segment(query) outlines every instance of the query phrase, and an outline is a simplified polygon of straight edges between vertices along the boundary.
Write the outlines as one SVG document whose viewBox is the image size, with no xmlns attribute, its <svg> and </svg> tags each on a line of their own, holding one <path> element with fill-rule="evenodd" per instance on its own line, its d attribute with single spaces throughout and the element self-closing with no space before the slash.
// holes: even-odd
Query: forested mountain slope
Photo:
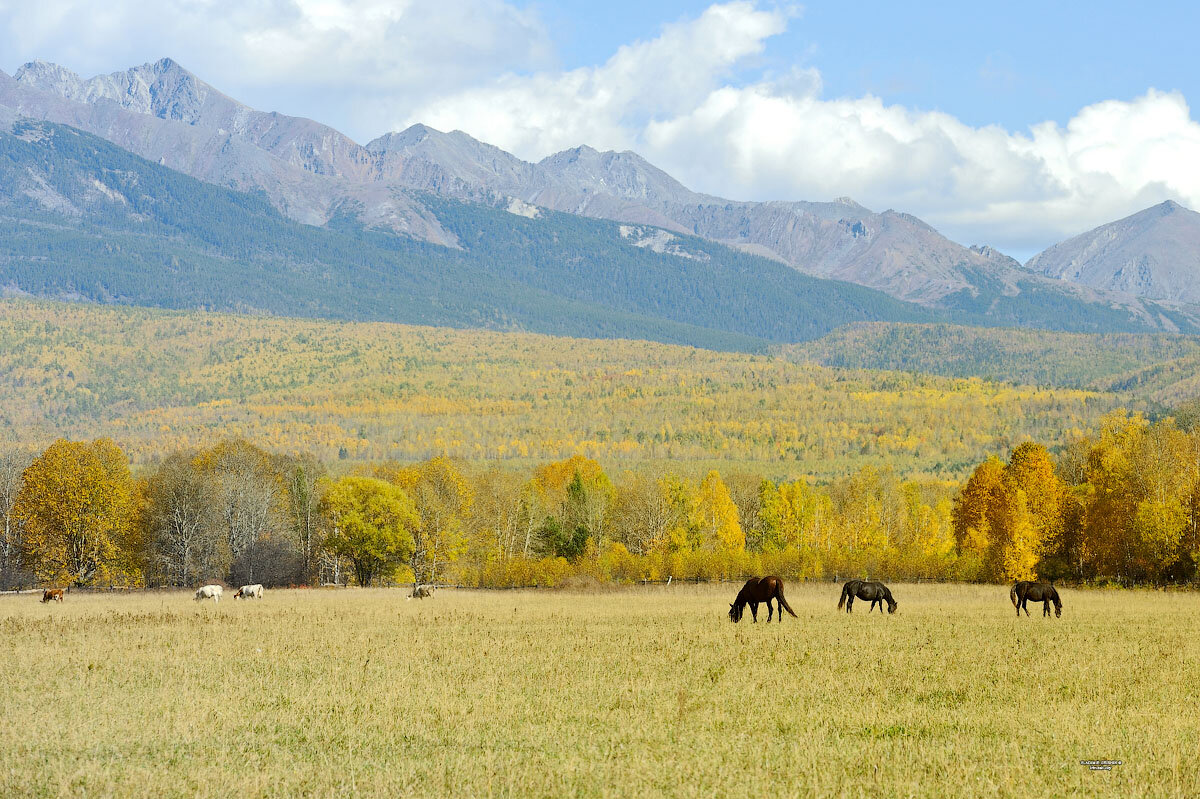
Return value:
<svg viewBox="0 0 1200 799">
<path fill-rule="evenodd" d="M 366 229 L 350 214 L 321 229 L 283 218 L 263 198 L 212 186 L 137 157 L 101 139 L 64 126 L 18 119 L 0 138 L 0 287 L 35 295 L 182 308 L 195 307 L 290 315 L 539 331 L 577 336 L 644 338 L 721 349 L 761 350 L 767 342 L 814 338 L 846 322 L 875 319 L 920 321 L 934 318 L 930 311 L 855 285 L 806 277 L 780 264 L 692 237 L 550 212 L 527 217 L 503 209 L 427 196 L 427 205 L 460 244 L 451 249 Z"/>
<path fill-rule="evenodd" d="M 1120 384 L 1137 394 L 1140 385 L 1133 375 L 1143 375 L 1141 385 L 1149 387 L 1149 373 L 1162 374 L 1167 365 L 1189 357 L 1200 356 L 1200 339 L 1191 336 L 1156 334 L 1081 334 L 1006 328 L 977 328 L 944 324 L 862 323 L 843 327 L 822 338 L 798 345 L 779 348 L 784 357 L 840 368 L 899 370 L 959 377 L 978 376 L 1015 383 L 1085 388 L 1110 388 Z M 1150 399 L 1155 392 L 1147 390 L 1143 395 Z"/>
</svg>

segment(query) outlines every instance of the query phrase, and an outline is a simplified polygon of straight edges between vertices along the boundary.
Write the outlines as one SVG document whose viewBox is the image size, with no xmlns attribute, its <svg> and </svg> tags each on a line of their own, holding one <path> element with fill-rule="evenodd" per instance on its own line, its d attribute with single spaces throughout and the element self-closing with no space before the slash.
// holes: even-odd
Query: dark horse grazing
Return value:
<svg viewBox="0 0 1200 799">
<path fill-rule="evenodd" d="M 1043 616 L 1050 616 L 1050 604 L 1053 603 L 1056 617 L 1061 617 L 1062 603 L 1056 588 L 1052 584 L 1018 581 L 1010 591 L 1010 599 L 1015 607 L 1018 618 L 1023 608 L 1028 617 L 1027 601 L 1042 602 L 1044 610 Z"/>
<path fill-rule="evenodd" d="M 852 606 L 855 598 L 871 602 L 870 613 L 878 603 L 882 614 L 883 601 L 887 601 L 889 614 L 894 613 L 898 604 L 893 598 L 889 588 L 879 582 L 868 582 L 860 580 L 852 580 L 844 584 L 838 606 L 839 611 L 844 605 L 847 613 L 852 612 Z"/>
<path fill-rule="evenodd" d="M 757 612 L 758 604 L 765 601 L 768 609 L 768 624 L 771 620 L 773 609 L 770 601 L 775 600 L 778 605 L 778 621 L 782 622 L 782 613 L 786 609 L 793 617 L 797 616 L 785 600 L 783 593 L 783 582 L 778 576 L 768 576 L 760 578 L 750 578 L 739 592 L 734 603 L 730 604 L 729 618 L 735 623 L 741 620 L 746 604 L 750 606 L 754 622 L 757 622 Z"/>
</svg>

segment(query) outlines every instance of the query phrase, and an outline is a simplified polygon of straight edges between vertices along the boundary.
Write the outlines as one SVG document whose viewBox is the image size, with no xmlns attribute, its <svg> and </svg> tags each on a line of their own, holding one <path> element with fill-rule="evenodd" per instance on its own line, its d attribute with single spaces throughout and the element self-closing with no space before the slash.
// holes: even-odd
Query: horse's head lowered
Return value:
<svg viewBox="0 0 1200 799">
<path fill-rule="evenodd" d="M 889 595 L 886 599 L 888 606 L 888 613 L 893 614 L 897 611 L 898 603 Z"/>
<path fill-rule="evenodd" d="M 744 610 L 744 606 L 732 602 L 730 605 L 729 617 L 731 621 L 735 623 L 740 622 Z"/>
<path fill-rule="evenodd" d="M 1060 618 L 1062 613 L 1062 604 L 1059 598 L 1056 595 L 1053 600 L 1054 609 L 1056 618 Z"/>
</svg>

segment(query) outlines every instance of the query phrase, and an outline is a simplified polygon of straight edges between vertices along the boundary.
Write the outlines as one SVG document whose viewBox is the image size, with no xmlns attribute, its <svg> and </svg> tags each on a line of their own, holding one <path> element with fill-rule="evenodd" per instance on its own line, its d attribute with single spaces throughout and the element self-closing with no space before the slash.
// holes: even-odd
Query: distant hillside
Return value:
<svg viewBox="0 0 1200 799">
<path fill-rule="evenodd" d="M 1162 406 L 1166 412 L 1185 403 L 1192 402 L 1200 398 L 1200 353 L 1193 352 L 1178 358 L 1160 363 L 1148 363 L 1110 377 L 1093 381 L 1092 385 L 1098 390 L 1146 398 Z"/>
<path fill-rule="evenodd" d="M 842 477 L 867 464 L 940 479 L 960 479 L 981 460 L 1031 438 L 1053 443 L 1094 425 L 1103 413 L 1126 401 L 1122 396 L 1066 389 L 1016 388 L 987 381 L 835 369 L 757 355 L 715 352 L 641 341 L 572 339 L 529 334 L 155 310 L 112 306 L 1 300 L 0 322 L 0 441 L 43 446 L 57 436 L 113 436 L 139 464 L 170 451 L 241 434 L 279 451 L 312 453 L 326 460 L 422 459 L 441 453 L 482 462 L 546 462 L 581 452 L 603 460 L 613 473 L 653 462 L 661 473 L 701 474 L 711 467 L 777 477 Z"/>
<path fill-rule="evenodd" d="M 1200 215 L 1170 200 L 1128 217 L 1102 226 L 1054 246 L 1032 258 L 1027 265 L 1030 269 L 1055 278 L 1154 299 L 1190 303 L 1200 302 Z"/>
<path fill-rule="evenodd" d="M 800 275 L 789 267 L 702 239 L 553 212 L 528 213 L 425 195 L 424 205 L 459 245 L 450 249 L 363 228 L 351 210 L 321 229 L 282 218 L 262 197 L 215 187 L 139 158 L 97 137 L 61 125 L 17 120 L 0 138 L 0 285 L 10 292 L 131 304 L 533 331 L 577 336 L 642 338 L 719 349 L 762 350 L 768 343 L 811 339 L 849 322 L 871 320 L 927 321 L 937 317 L 929 311 L 859 286 Z"/>
<path fill-rule="evenodd" d="M 1149 398 L 1160 399 L 1149 387 L 1150 372 L 1160 377 L 1178 363 L 1176 378 L 1200 372 L 1193 363 L 1189 370 L 1178 360 L 1200 356 L 1200 340 L 1189 336 L 1138 334 L 1072 334 L 1046 331 L 996 328 L 986 329 L 949 325 L 865 323 L 845 327 L 817 340 L 779 349 L 785 357 L 840 368 L 897 370 L 959 377 L 976 376 L 1019 384 L 1044 385 L 1126 391 Z"/>
</svg>

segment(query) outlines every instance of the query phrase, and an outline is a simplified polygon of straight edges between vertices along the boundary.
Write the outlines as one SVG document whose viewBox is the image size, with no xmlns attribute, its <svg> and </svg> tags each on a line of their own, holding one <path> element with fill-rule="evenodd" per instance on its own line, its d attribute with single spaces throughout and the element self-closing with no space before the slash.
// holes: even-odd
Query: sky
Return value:
<svg viewBox="0 0 1200 799">
<path fill-rule="evenodd" d="M 0 0 L 0 68 L 10 73 L 36 57 L 91 76 L 170 56 L 219 89 L 256 108 L 315 118 L 362 142 L 416 122 L 466 132 L 532 161 L 576 145 L 635 151 L 694 189 L 738 200 L 829 200 L 846 195 L 875 210 L 891 208 L 914 214 L 963 244 L 989 244 L 1022 259 L 1057 241 L 1170 198 L 1200 209 L 1200 125 L 1188 103 L 1200 97 L 1200 73 L 1194 54 L 1200 3 L 1012 2 L 1001 4 L 860 2 L 795 4 L 742 0 L 712 4 L 676 0 L 519 2 L 499 0 L 145 0 Z"/>
</svg>

